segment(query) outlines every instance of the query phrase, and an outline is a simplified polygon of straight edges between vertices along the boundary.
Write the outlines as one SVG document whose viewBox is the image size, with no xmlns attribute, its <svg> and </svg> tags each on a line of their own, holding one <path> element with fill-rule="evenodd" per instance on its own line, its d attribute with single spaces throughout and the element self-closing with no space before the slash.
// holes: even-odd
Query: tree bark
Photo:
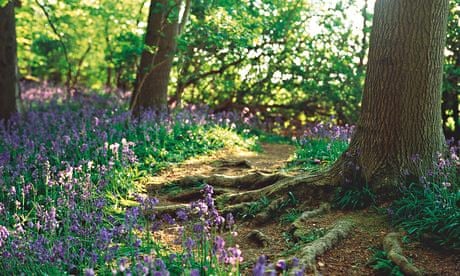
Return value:
<svg viewBox="0 0 460 276">
<path fill-rule="evenodd" d="M 443 64 L 443 52 L 445 44 L 448 9 L 448 0 L 380 0 L 376 2 L 370 41 L 369 57 L 362 103 L 362 110 L 355 134 L 352 138 L 349 149 L 337 162 L 332 170 L 342 175 L 345 183 L 366 183 L 376 188 L 395 183 L 404 176 L 419 177 L 432 163 L 433 157 L 444 149 L 445 141 L 442 129 L 441 104 L 441 91 Z"/>
<path fill-rule="evenodd" d="M 10 2 L 4 7 L 0 7 L 0 120 L 8 120 L 12 114 L 17 111 L 16 102 L 16 93 L 18 88 L 17 83 L 17 60 L 16 37 L 14 7 L 14 2 Z"/>
<path fill-rule="evenodd" d="M 152 0 L 150 7 L 147 31 L 145 39 L 145 44 L 150 48 L 143 51 L 137 76 L 133 95 L 131 99 L 131 107 L 134 115 L 139 115 L 140 111 L 147 109 L 152 109 L 158 112 L 163 112 L 167 110 L 167 94 L 170 75 L 173 60 L 177 45 L 176 40 L 179 26 L 178 22 L 179 16 L 179 9 L 181 0 L 176 0 L 175 5 L 171 7 L 168 0 Z"/>
</svg>

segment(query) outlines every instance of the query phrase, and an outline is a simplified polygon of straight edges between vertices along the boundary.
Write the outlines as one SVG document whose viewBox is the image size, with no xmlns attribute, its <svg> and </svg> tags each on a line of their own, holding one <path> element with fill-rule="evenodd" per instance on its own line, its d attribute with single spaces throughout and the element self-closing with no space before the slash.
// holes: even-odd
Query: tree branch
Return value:
<svg viewBox="0 0 460 276">
<path fill-rule="evenodd" d="M 61 36 L 53 22 L 52 23 L 51 17 L 46 8 L 45 4 L 41 4 L 39 0 L 35 0 L 36 3 L 40 8 L 44 14 L 47 19 L 47 21 L 51 28 L 53 32 L 58 38 L 58 40 L 64 53 L 64 57 L 66 61 L 67 65 L 67 76 L 66 85 L 67 95 L 69 98 L 70 94 L 70 84 L 72 77 L 72 65 L 71 65 L 69 57 L 68 50 L 63 40 L 63 37 Z"/>
</svg>

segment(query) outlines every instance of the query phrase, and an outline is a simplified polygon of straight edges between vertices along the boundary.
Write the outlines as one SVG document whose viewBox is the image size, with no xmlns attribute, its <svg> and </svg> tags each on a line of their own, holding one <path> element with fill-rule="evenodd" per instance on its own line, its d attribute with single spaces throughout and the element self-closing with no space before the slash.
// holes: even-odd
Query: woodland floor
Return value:
<svg viewBox="0 0 460 276">
<path fill-rule="evenodd" d="M 316 266 L 318 271 L 321 275 L 377 275 L 367 263 L 373 254 L 372 248 L 381 249 L 383 237 L 388 233 L 395 230 L 389 226 L 386 216 L 378 213 L 374 207 L 365 210 L 353 211 L 345 211 L 333 210 L 328 213 L 309 219 L 307 223 L 311 229 L 327 229 L 338 220 L 346 218 L 351 220 L 355 223 L 351 234 L 331 250 L 317 258 Z M 261 171 L 269 173 L 282 171 L 289 174 L 296 174 L 301 172 L 294 170 L 284 171 L 286 164 L 295 151 L 295 146 L 283 144 L 262 144 L 262 152 L 254 152 L 240 148 L 225 148 L 211 154 L 191 159 L 181 164 L 170 167 L 158 175 L 149 179 L 147 189 L 154 194 L 156 184 L 162 184 L 177 180 L 186 176 L 201 175 L 209 176 L 214 174 L 237 175 L 244 175 L 252 171 Z M 265 254 L 271 262 L 295 256 L 299 249 L 299 245 L 290 240 L 288 235 L 290 224 L 280 222 L 280 216 L 261 226 L 250 219 L 237 219 L 237 226 L 238 236 L 234 239 L 243 252 L 244 262 L 242 266 L 246 275 L 251 275 L 251 270 L 259 255 Z M 460 275 L 460 257 L 453 252 L 439 251 L 417 242 L 412 241 L 403 245 L 405 254 L 414 264 L 428 275 Z M 265 245 L 258 244 L 247 237 L 252 230 L 258 230 L 264 234 L 269 242 Z M 160 205 L 183 203 L 189 203 L 188 200 L 172 200 L 170 195 L 156 193 L 155 195 L 160 201 Z M 169 231 L 162 231 L 158 237 L 164 242 L 170 244 L 174 238 Z M 229 165 L 227 161 L 245 161 L 249 163 L 251 167 Z"/>
</svg>

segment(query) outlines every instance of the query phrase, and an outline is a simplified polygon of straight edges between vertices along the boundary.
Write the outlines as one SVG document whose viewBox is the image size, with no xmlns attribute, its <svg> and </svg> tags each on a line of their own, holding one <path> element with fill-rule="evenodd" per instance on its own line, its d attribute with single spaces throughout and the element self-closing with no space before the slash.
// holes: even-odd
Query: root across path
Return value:
<svg viewBox="0 0 460 276">
<path fill-rule="evenodd" d="M 294 154 L 295 146 L 283 144 L 263 144 L 261 152 L 254 152 L 240 148 L 225 148 L 206 156 L 197 157 L 166 170 L 159 175 L 148 179 L 147 188 L 150 195 L 159 198 L 160 204 L 154 212 L 171 213 L 184 208 L 191 202 L 200 198 L 203 183 L 214 186 L 217 205 L 221 212 L 231 212 L 238 215 L 237 228 L 239 235 L 234 239 L 244 253 L 245 267 L 248 275 L 258 256 L 265 255 L 273 262 L 280 259 L 291 260 L 296 257 L 305 264 L 308 273 L 328 275 L 372 275 L 375 271 L 367 264 L 373 253 L 371 248 L 380 249 L 387 234 L 394 231 L 388 224 L 386 217 L 373 210 L 353 211 L 348 212 L 335 210 L 329 204 L 336 188 L 327 177 L 283 170 Z M 460 258 L 453 255 L 446 255 L 426 249 L 418 243 L 413 243 L 409 248 L 391 247 L 389 256 L 402 256 L 407 269 L 417 266 L 417 272 L 444 275 L 455 275 L 456 271 L 460 271 Z"/>
</svg>

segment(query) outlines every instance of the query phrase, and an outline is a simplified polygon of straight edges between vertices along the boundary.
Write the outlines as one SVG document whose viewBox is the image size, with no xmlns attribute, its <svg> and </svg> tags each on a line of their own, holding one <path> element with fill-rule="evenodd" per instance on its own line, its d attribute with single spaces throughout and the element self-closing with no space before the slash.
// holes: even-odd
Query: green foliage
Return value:
<svg viewBox="0 0 460 276">
<path fill-rule="evenodd" d="M 136 73 L 136 67 L 139 55 L 143 49 L 142 35 L 145 31 L 142 25 L 147 11 L 143 0 L 127 1 L 115 1 L 111 0 L 95 1 L 41 1 L 49 15 L 59 34 L 59 38 L 51 29 L 43 12 L 34 0 L 21 0 L 22 7 L 16 10 L 17 25 L 18 59 L 20 73 L 25 76 L 31 76 L 61 84 L 66 82 L 68 65 L 64 57 L 64 51 L 62 45 L 56 42 L 60 39 L 66 47 L 72 72 L 72 77 L 76 85 L 94 88 L 99 88 L 108 83 L 114 85 L 127 86 L 126 82 L 131 81 Z"/>
<path fill-rule="evenodd" d="M 365 47 L 360 47 L 362 30 L 354 31 L 351 25 L 347 24 L 346 10 L 354 10 L 358 15 L 360 8 L 353 1 L 343 0 L 337 5 L 324 5 L 302 0 L 292 1 L 269 0 L 265 1 L 244 3 L 232 1 L 218 1 L 196 4 L 192 11 L 191 21 L 186 31 L 179 40 L 178 63 L 176 73 L 180 82 L 187 84 L 183 97 L 188 101 L 203 101 L 212 106 L 217 105 L 228 99 L 237 104 L 251 107 L 255 101 L 262 108 L 268 107 L 268 111 L 261 111 L 260 116 L 269 117 L 268 113 L 275 112 L 284 117 L 282 121 L 294 119 L 301 114 L 311 117 L 318 114 L 317 109 L 324 110 L 327 115 L 337 114 L 343 122 L 356 120 L 355 110 L 359 102 L 364 73 L 355 56 L 365 54 Z M 322 33 L 312 32 L 312 25 L 318 26 Z M 368 35 L 368 29 L 363 31 Z"/>
<path fill-rule="evenodd" d="M 288 208 L 292 207 L 296 207 L 299 203 L 298 199 L 294 196 L 292 192 L 289 192 L 287 199 L 283 200 L 278 200 L 271 203 L 270 199 L 264 196 L 257 201 L 252 203 L 242 216 L 244 218 L 254 218 L 259 212 L 265 211 L 271 214 L 278 214 Z"/>
<path fill-rule="evenodd" d="M 189 21 L 178 40 L 178 46 L 169 91 L 182 96 L 182 100 L 193 103 L 202 102 L 214 107 L 229 102 L 229 108 L 247 106 L 258 112 L 258 116 L 270 122 L 270 128 L 292 127 L 300 122 L 313 121 L 335 115 L 339 122 L 356 122 L 364 77 L 365 58 L 368 38 L 371 14 L 353 0 L 344 0 L 329 2 L 299 0 L 291 1 L 270 0 L 258 1 L 193 1 Z M 144 38 L 149 2 L 144 0 L 126 1 L 103 0 L 99 1 L 42 1 L 59 36 L 52 31 L 44 14 L 34 0 L 21 0 L 22 7 L 16 10 L 19 70 L 23 76 L 30 76 L 62 84 L 66 82 L 68 66 L 60 39 L 67 49 L 73 80 L 76 86 L 98 89 L 106 85 L 124 90 L 130 90 L 136 75 L 140 55 L 144 48 Z M 458 53 L 457 32 L 458 10 L 452 8 L 449 24 L 445 85 L 446 94 L 451 94 L 458 90 L 453 81 L 458 74 L 456 63 Z M 353 24 L 355 16 L 365 18 L 366 26 Z M 451 0 L 452 7 L 458 6 L 458 0 Z M 448 126 L 452 127 L 452 115 L 448 115 L 449 119 Z M 451 112 L 452 107 L 447 106 L 444 111 Z"/>
<path fill-rule="evenodd" d="M 253 218 L 259 213 L 262 211 L 267 209 L 271 202 L 267 197 L 263 196 L 258 201 L 254 202 L 247 208 L 242 216 L 243 219 L 248 219 Z"/>
<path fill-rule="evenodd" d="M 368 185 L 362 186 L 341 187 L 337 189 L 334 199 L 334 205 L 336 208 L 353 210 L 366 208 L 376 203 L 376 195 Z"/>
<path fill-rule="evenodd" d="M 296 209 L 292 209 L 290 210 L 289 210 L 280 217 L 280 222 L 283 224 L 288 224 L 292 223 L 298 218 L 299 218 L 303 211 Z"/>
<path fill-rule="evenodd" d="M 374 253 L 368 263 L 371 267 L 379 273 L 384 274 L 382 275 L 400 276 L 404 276 L 403 272 L 401 271 L 399 267 L 390 260 L 388 259 L 386 254 L 385 251 L 380 250 L 376 249 L 371 249 Z"/>
<path fill-rule="evenodd" d="M 353 31 L 345 11 L 353 10 L 359 14 L 359 7 L 351 0 L 340 0 L 341 5 L 331 5 L 328 9 L 305 0 L 287 1 L 274 0 L 241 2 L 242 1 L 193 1 L 189 21 L 178 41 L 178 48 L 172 75 L 171 90 L 181 87 L 184 100 L 190 102 L 204 102 L 213 107 L 228 100 L 239 105 L 252 105 L 255 101 L 262 107 L 260 117 L 267 117 L 272 110 L 284 117 L 283 121 L 303 114 L 310 118 L 317 115 L 316 109 L 320 109 L 325 116 L 335 114 L 343 121 L 355 121 L 355 110 L 360 99 L 363 71 L 359 68 L 355 52 L 365 53 L 361 48 L 361 31 Z M 17 9 L 18 62 L 21 74 L 59 83 L 66 83 L 68 65 L 65 59 L 62 44 L 54 45 L 60 39 L 67 49 L 73 79 L 76 85 L 98 89 L 106 85 L 126 90 L 131 89 L 136 73 L 140 55 L 144 47 L 143 37 L 145 33 L 148 8 L 148 1 L 139 0 L 133 1 L 42 1 L 58 34 L 52 31 L 43 12 L 34 0 L 23 0 L 21 9 Z M 312 24 L 321 28 L 321 34 L 312 31 Z M 52 51 L 43 51 L 53 45 Z"/>
<path fill-rule="evenodd" d="M 300 240 L 304 243 L 309 243 L 314 241 L 322 237 L 326 234 L 327 230 L 328 229 L 322 228 L 313 228 L 312 230 L 305 234 L 300 237 Z"/>
<path fill-rule="evenodd" d="M 459 65 L 460 59 L 460 29 L 458 26 L 460 19 L 460 0 L 450 0 L 450 10 L 448 22 L 444 69 L 443 94 L 443 103 L 442 108 L 444 124 L 446 134 L 455 137 L 454 132 L 455 130 L 459 134 L 460 122 L 459 114 L 454 114 L 459 111 L 458 105 L 460 101 L 459 95 L 460 85 L 458 81 L 460 77 L 460 69 Z"/>
<path fill-rule="evenodd" d="M 8 4 L 9 0 L 0 0 L 0 8 L 4 7 Z"/>
<path fill-rule="evenodd" d="M 348 147 L 348 141 L 332 139 L 328 138 L 315 138 L 313 139 L 307 139 L 299 142 L 295 155 L 294 159 L 290 162 L 289 167 L 298 166 L 307 171 L 323 169 L 334 163 L 337 159 Z"/>
<path fill-rule="evenodd" d="M 407 188 L 401 190 L 401 198 L 393 202 L 389 211 L 390 217 L 393 223 L 402 227 L 411 235 L 417 238 L 422 238 L 429 239 L 441 246 L 453 249 L 460 249 L 460 192 L 458 189 L 433 183 L 427 183 L 426 185 L 412 184 Z"/>
<path fill-rule="evenodd" d="M 250 130 L 249 134 L 252 135 L 259 137 L 259 141 L 264 143 L 283 144 L 294 144 L 294 140 L 287 136 L 280 135 L 270 132 L 264 131 L 260 129 L 256 128 Z"/>
</svg>

